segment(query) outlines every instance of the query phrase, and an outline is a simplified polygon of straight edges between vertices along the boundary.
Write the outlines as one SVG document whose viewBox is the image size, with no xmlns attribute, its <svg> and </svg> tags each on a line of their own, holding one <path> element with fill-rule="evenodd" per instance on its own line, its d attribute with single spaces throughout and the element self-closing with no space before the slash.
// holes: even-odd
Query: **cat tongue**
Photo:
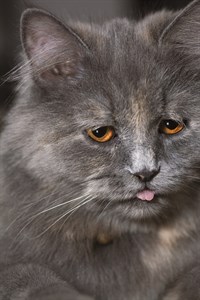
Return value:
<svg viewBox="0 0 200 300">
<path fill-rule="evenodd" d="M 154 196 L 155 196 L 155 192 L 154 192 L 150 190 L 144 190 L 141 192 L 137 193 L 136 197 L 141 200 L 144 200 L 149 201 L 153 200 Z"/>
</svg>

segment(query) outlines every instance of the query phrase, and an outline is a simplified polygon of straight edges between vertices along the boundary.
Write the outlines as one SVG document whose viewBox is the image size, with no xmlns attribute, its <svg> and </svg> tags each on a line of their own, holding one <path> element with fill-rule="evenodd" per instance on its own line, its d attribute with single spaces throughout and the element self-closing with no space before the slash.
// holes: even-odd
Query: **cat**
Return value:
<svg viewBox="0 0 200 300">
<path fill-rule="evenodd" d="M 163 11 L 153 14 L 138 22 L 125 19 L 115 19 L 100 25 L 71 22 L 65 25 L 49 13 L 36 9 L 25 10 L 21 20 L 21 37 L 23 50 L 19 84 L 14 106 L 8 114 L 0 143 L 0 299 L 40 300 L 61 299 L 86 300 L 92 299 L 103 300 L 179 300 L 200 299 L 199 274 L 200 238 L 199 234 L 200 190 L 199 184 L 200 174 L 200 111 L 199 107 L 200 83 L 200 42 L 198 37 L 200 26 L 200 1 L 195 1 L 179 12 Z"/>
</svg>

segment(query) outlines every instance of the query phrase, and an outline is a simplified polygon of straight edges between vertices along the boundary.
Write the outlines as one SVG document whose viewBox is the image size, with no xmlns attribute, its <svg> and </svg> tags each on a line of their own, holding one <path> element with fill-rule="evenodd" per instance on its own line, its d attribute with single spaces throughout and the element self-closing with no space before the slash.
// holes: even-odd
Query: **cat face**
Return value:
<svg viewBox="0 0 200 300">
<path fill-rule="evenodd" d="M 126 20 L 116 20 L 101 26 L 91 26 L 76 25 L 74 30 L 67 28 L 48 14 L 37 10 L 30 10 L 25 13 L 22 22 L 22 39 L 25 53 L 29 60 L 28 69 L 24 77 L 26 88 L 19 106 L 21 117 L 19 125 L 24 154 L 27 158 L 25 168 L 29 173 L 59 190 L 65 186 L 66 198 L 72 190 L 77 197 L 84 195 L 86 203 L 82 208 L 90 214 L 95 214 L 104 218 L 134 221 L 140 221 L 162 217 L 177 210 L 186 199 L 190 199 L 198 186 L 199 176 L 199 152 L 200 140 L 199 135 L 200 121 L 199 98 L 200 90 L 199 69 L 193 60 L 199 60 L 197 47 L 190 44 L 195 42 L 190 35 L 189 29 L 196 34 L 199 24 L 190 25 L 189 21 L 200 7 L 196 2 L 189 9 L 189 14 L 183 12 L 171 23 L 175 16 L 169 13 L 156 15 L 139 24 L 135 24 Z"/>
</svg>

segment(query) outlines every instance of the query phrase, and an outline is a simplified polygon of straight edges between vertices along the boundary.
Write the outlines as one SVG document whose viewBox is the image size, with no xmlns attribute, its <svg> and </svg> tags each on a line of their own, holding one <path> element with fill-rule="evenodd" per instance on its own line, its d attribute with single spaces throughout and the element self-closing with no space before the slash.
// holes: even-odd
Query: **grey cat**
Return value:
<svg viewBox="0 0 200 300">
<path fill-rule="evenodd" d="M 110 300 L 190 300 L 200 299 L 200 236 L 199 232 L 200 218 L 200 158 L 199 154 L 200 142 L 200 1 L 195 1 L 179 13 L 163 11 L 149 16 L 140 22 L 116 19 L 101 25 L 72 23 L 66 26 L 46 12 L 35 9 L 25 11 L 21 23 L 21 38 L 24 51 L 17 97 L 14 105 L 8 116 L 1 136 L 0 187 L 0 299 L 81 300 L 87 299 Z"/>
</svg>

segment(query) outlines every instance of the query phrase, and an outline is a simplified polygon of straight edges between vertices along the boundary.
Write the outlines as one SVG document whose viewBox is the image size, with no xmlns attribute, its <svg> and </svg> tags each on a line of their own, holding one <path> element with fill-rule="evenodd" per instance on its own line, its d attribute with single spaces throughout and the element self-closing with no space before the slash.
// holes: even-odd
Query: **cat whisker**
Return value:
<svg viewBox="0 0 200 300">
<path fill-rule="evenodd" d="M 30 211 L 30 208 L 32 208 L 42 201 L 46 200 L 47 198 L 47 200 L 51 197 L 57 194 L 58 191 L 57 191 L 53 193 L 41 198 L 37 201 L 35 201 L 31 203 L 30 203 L 24 207 L 22 208 L 24 209 L 22 213 L 15 218 L 5 230 L 4 233 L 5 234 L 17 221 L 18 220 L 26 213 L 27 213 L 29 209 Z M 58 198 L 54 201 L 54 203 L 59 200 L 60 200 L 65 196 L 67 195 L 65 193 L 64 195 Z"/>
<path fill-rule="evenodd" d="M 34 59 L 27 59 L 23 64 L 21 63 L 18 64 L 6 73 L 3 77 L 4 78 L 2 84 L 1 82 L 0 87 L 6 83 L 10 81 L 10 82 L 17 81 L 21 80 L 23 77 L 22 86 L 27 80 L 27 68 L 30 68 L 32 63 L 36 60 L 40 59 L 41 57 L 45 57 L 46 55 L 44 54 L 48 51 L 51 51 L 56 48 L 54 47 L 55 43 L 53 46 L 43 50 L 39 53 L 35 55 Z M 59 55 L 59 60 L 52 62 L 54 63 L 47 62 L 46 67 L 46 68 L 50 68 L 54 66 L 56 64 L 60 64 L 65 63 L 66 59 L 65 55 L 66 51 L 67 50 L 63 50 Z M 44 70 L 42 68 L 38 68 L 37 72 L 39 73 Z"/>
<path fill-rule="evenodd" d="M 184 176 L 185 178 L 194 179 L 196 181 L 200 181 L 200 178 L 196 176 L 186 175 L 188 176 Z"/>
<path fill-rule="evenodd" d="M 21 229 L 19 233 L 18 233 L 16 238 L 18 238 L 21 234 L 35 219 L 40 216 L 40 215 L 53 210 L 54 209 L 61 206 L 67 205 L 67 204 L 72 202 L 75 201 L 73 202 L 80 200 L 82 197 L 83 199 L 83 196 L 79 197 L 77 198 L 79 199 L 76 198 L 65 202 L 60 205 L 55 206 L 49 209 L 43 210 L 45 211 L 40 212 L 37 214 L 33 216 L 29 219 L 28 223 L 26 223 L 24 227 Z M 83 200 L 84 202 L 88 197 L 87 195 L 85 199 L 85 196 Z M 57 201 L 59 198 L 57 199 L 55 200 Z M 61 198 L 63 197 L 59 197 Z"/>
<path fill-rule="evenodd" d="M 19 70 L 23 68 L 23 65 L 20 63 L 15 66 L 5 74 L 4 75 L 2 78 L 3 78 L 2 83 L 1 82 L 0 87 L 4 85 L 6 83 L 10 81 L 14 81 L 12 80 L 14 76 L 14 73 L 15 75 L 18 71 L 19 73 Z"/>
<path fill-rule="evenodd" d="M 88 199 L 90 200 L 85 201 L 85 199 L 78 204 L 78 205 L 73 208 L 69 210 L 65 213 L 63 214 L 52 224 L 44 231 L 40 234 L 35 237 L 36 238 L 38 238 L 42 236 L 43 235 L 56 224 L 62 219 L 69 214 L 70 214 L 67 219 L 66 219 L 64 223 L 66 222 L 69 217 L 81 207 L 88 203 L 89 202 L 90 202 L 95 198 L 93 197 L 91 198 Z"/>
<path fill-rule="evenodd" d="M 106 204 L 100 213 L 99 212 L 98 218 L 102 217 L 101 216 L 102 214 L 103 216 L 103 214 L 112 202 L 113 201 L 108 201 L 108 204 L 105 199 L 101 202 L 106 202 Z"/>
<path fill-rule="evenodd" d="M 34 217 L 36 217 L 40 215 L 53 210 L 59 207 L 64 206 L 72 202 L 78 201 L 79 200 L 83 198 L 83 196 L 80 196 L 74 199 L 70 200 L 69 200 L 63 203 L 61 203 L 57 205 L 44 210 L 39 213 Z M 85 197 L 84 200 L 88 198 L 89 196 L 89 195 Z M 58 197 L 57 201 L 59 199 Z"/>
<path fill-rule="evenodd" d="M 64 221 L 61 226 L 60 229 L 61 230 L 64 225 L 71 216 L 73 214 L 81 207 L 85 204 L 86 204 L 90 202 L 96 198 L 94 197 L 92 197 L 92 198 L 85 202 L 81 202 L 80 204 L 81 204 L 79 207 L 75 207 L 75 208 Z"/>
</svg>

